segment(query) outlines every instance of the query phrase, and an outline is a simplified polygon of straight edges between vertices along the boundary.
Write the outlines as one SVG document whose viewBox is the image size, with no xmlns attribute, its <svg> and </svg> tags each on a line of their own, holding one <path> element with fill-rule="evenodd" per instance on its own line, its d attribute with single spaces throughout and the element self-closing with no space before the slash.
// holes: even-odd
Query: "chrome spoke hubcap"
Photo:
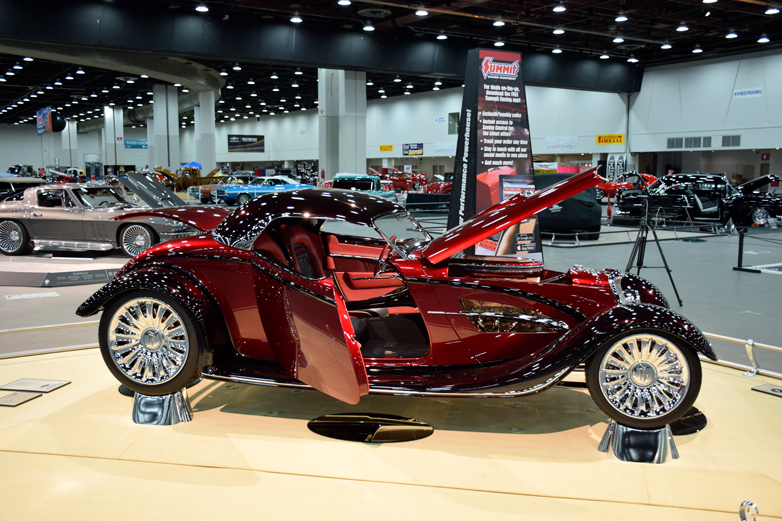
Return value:
<svg viewBox="0 0 782 521">
<path fill-rule="evenodd" d="M 660 336 L 648 334 L 638 334 L 623 338 L 612 346 L 600 362 L 599 379 L 602 393 L 613 408 L 626 415 L 641 418 L 654 418 L 667 413 L 680 404 L 686 395 L 690 382 L 690 374 L 689 367 L 683 353 L 674 343 Z"/>
<path fill-rule="evenodd" d="M 19 249 L 22 245 L 22 231 L 17 223 L 9 221 L 0 222 L 0 249 L 7 252 L 13 252 Z"/>
<path fill-rule="evenodd" d="M 138 225 L 131 225 L 123 231 L 122 240 L 123 249 L 128 253 L 135 256 L 147 250 L 151 245 L 152 240 L 149 232 L 145 227 Z"/>
<path fill-rule="evenodd" d="M 189 349 L 189 339 L 183 320 L 168 304 L 154 298 L 145 298 L 128 301 L 115 312 L 110 321 L 108 335 L 108 344 L 111 355 L 117 367 L 128 377 L 141 383 L 154 385 L 166 382 L 179 373 L 187 357 Z"/>
</svg>

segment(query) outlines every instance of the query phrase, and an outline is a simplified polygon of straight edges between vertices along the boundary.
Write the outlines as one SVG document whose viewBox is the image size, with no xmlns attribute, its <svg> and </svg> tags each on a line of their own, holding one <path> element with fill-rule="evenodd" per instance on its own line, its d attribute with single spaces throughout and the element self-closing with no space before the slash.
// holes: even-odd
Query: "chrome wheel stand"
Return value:
<svg viewBox="0 0 782 521">
<path fill-rule="evenodd" d="M 191 422 L 193 414 L 185 388 L 172 394 L 160 396 L 149 396 L 138 393 L 135 393 L 132 416 L 134 423 L 146 425 L 171 425 L 182 423 Z"/>
<path fill-rule="evenodd" d="M 616 458 L 622 461 L 659 464 L 664 463 L 668 460 L 669 455 L 674 459 L 678 459 L 679 455 L 674 440 L 670 425 L 657 429 L 637 429 L 619 424 L 611 419 L 597 450 L 607 453 L 610 447 Z"/>
</svg>

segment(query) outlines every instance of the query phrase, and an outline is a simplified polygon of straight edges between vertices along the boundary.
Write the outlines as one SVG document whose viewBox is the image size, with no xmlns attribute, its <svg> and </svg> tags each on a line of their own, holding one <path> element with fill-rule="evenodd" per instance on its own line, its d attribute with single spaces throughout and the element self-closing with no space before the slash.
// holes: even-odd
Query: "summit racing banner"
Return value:
<svg viewBox="0 0 782 521">
<path fill-rule="evenodd" d="M 521 68 L 522 61 L 520 53 L 498 51 L 490 49 L 472 49 L 468 56 L 454 172 L 454 179 L 448 228 L 457 226 L 483 210 L 516 194 L 528 194 L 534 192 L 534 179 L 526 96 Z M 475 253 L 482 255 L 513 255 L 524 253 L 524 257 L 542 259 L 540 240 L 526 240 L 537 235 L 537 225 L 534 219 L 516 226 L 490 241 L 484 241 L 475 247 Z M 531 249 L 520 249 L 519 243 L 510 235 L 522 234 Z"/>
</svg>

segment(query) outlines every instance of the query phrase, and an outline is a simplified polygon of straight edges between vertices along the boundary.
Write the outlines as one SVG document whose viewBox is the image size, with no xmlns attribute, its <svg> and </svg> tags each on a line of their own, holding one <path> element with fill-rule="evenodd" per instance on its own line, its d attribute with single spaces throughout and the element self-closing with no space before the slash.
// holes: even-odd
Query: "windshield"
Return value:
<svg viewBox="0 0 782 521">
<path fill-rule="evenodd" d="M 82 187 L 71 191 L 83 206 L 90 207 L 121 205 L 130 204 L 118 191 L 113 188 L 105 187 Z"/>
<path fill-rule="evenodd" d="M 383 216 L 374 219 L 374 224 L 376 228 L 383 236 L 397 251 L 403 258 L 409 259 L 411 253 L 429 243 L 433 239 L 418 222 L 407 213 Z M 391 240 L 392 236 L 396 239 Z"/>
<path fill-rule="evenodd" d="M 375 181 L 372 179 L 334 179 L 332 186 L 334 188 L 352 190 L 361 190 L 363 191 L 376 190 Z"/>
</svg>

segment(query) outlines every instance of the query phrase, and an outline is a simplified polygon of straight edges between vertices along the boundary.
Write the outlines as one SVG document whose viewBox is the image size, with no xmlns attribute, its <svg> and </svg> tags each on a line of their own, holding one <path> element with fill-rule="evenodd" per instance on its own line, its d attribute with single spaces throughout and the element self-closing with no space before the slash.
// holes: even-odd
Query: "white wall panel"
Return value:
<svg viewBox="0 0 782 521">
<path fill-rule="evenodd" d="M 218 123 L 216 127 L 216 154 L 218 163 L 223 162 L 246 162 L 296 160 L 312 160 L 317 159 L 318 151 L 318 125 L 317 114 L 315 110 L 309 110 L 296 113 L 261 117 L 260 120 L 251 119 L 232 122 Z M 228 134 L 253 135 L 263 135 L 265 139 L 265 152 L 228 152 Z"/>
</svg>

